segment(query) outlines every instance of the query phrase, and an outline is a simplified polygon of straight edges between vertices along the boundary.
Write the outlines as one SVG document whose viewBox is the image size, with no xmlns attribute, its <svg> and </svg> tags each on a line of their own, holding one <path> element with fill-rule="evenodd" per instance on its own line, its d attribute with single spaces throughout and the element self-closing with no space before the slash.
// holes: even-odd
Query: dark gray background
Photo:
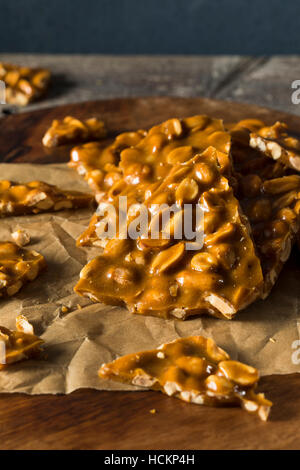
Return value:
<svg viewBox="0 0 300 470">
<path fill-rule="evenodd" d="M 299 54 L 300 0 L 157 0 L 0 0 L 0 52 L 84 53 L 125 54 Z"/>
</svg>

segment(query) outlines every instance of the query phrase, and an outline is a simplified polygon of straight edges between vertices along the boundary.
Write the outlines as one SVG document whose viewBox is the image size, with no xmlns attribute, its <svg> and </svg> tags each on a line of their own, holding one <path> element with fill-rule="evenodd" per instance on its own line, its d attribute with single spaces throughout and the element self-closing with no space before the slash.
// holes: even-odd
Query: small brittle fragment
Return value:
<svg viewBox="0 0 300 470">
<path fill-rule="evenodd" d="M 110 363 L 103 364 L 99 371 L 100 378 L 113 380 L 163 392 L 169 396 L 173 396 L 186 402 L 201 405 L 216 406 L 235 405 L 241 407 L 250 413 L 255 414 L 263 421 L 267 420 L 272 404 L 262 393 L 256 394 L 255 390 L 259 379 L 259 373 L 255 368 L 240 362 L 231 360 L 228 354 L 223 350 L 210 338 L 205 338 L 201 336 L 190 336 L 192 337 L 181 338 L 169 343 L 164 344 L 157 349 L 130 354 L 121 357 Z M 157 355 L 162 352 L 162 356 Z"/>
<path fill-rule="evenodd" d="M 300 170 L 300 141 L 299 139 L 288 134 L 288 128 L 286 124 L 281 122 L 277 122 L 272 126 L 266 126 L 261 128 L 255 132 L 251 132 L 249 144 L 251 148 L 256 149 L 266 156 L 290 168 L 299 172 Z"/>
<path fill-rule="evenodd" d="M 107 131 L 103 121 L 96 118 L 90 118 L 86 120 L 81 120 L 67 115 L 62 121 L 54 120 L 42 139 L 43 145 L 50 148 L 57 147 L 63 145 L 73 145 L 88 141 L 103 139 L 107 136 Z"/>
<path fill-rule="evenodd" d="M 13 296 L 27 283 L 34 280 L 39 274 L 42 271 L 46 268 L 46 263 L 44 257 L 35 251 L 32 251 L 24 249 L 11 242 L 0 242 L 0 298 Z"/>
<path fill-rule="evenodd" d="M 251 136 L 255 133 L 259 133 L 261 129 L 266 128 L 264 122 L 256 119 L 246 119 L 235 123 L 226 125 L 232 139 L 231 152 L 235 174 L 236 173 L 243 175 L 255 174 L 260 176 L 260 178 L 269 179 L 280 177 L 288 174 L 288 169 L 285 162 L 272 160 L 258 149 L 250 144 Z"/>
<path fill-rule="evenodd" d="M 43 340 L 34 334 L 33 326 L 29 322 L 23 315 L 19 315 L 16 319 L 16 331 L 12 331 L 7 328 L 0 326 L 0 343 L 4 344 L 4 350 L 5 354 L 1 357 L 0 370 L 6 368 L 11 364 L 39 356 L 41 350 L 41 346 L 44 342 Z"/>
<path fill-rule="evenodd" d="M 16 216 L 20 215 L 33 214 L 50 211 L 50 212 L 68 209 L 77 209 L 92 206 L 94 200 L 93 195 L 75 191 L 69 191 L 61 190 L 55 186 L 39 181 L 34 181 L 22 184 L 6 180 L 0 180 L 0 217 Z"/>
<path fill-rule="evenodd" d="M 19 229 L 12 232 L 11 236 L 14 241 L 18 246 L 22 247 L 27 245 L 30 244 L 31 239 L 29 234 L 26 230 L 22 229 Z"/>
<path fill-rule="evenodd" d="M 6 102 L 13 105 L 21 106 L 25 106 L 34 101 L 41 98 L 47 91 L 51 77 L 49 70 L 38 68 L 32 68 L 0 62 L 0 80 L 3 80 L 6 86 Z"/>
</svg>

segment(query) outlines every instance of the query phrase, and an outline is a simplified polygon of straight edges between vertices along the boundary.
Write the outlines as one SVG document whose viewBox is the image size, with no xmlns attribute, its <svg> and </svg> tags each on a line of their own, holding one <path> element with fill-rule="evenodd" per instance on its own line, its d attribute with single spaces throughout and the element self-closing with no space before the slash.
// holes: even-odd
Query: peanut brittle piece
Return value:
<svg viewBox="0 0 300 470">
<path fill-rule="evenodd" d="M 280 127 L 279 123 L 267 128 L 262 121 L 249 119 L 228 126 L 232 139 L 232 155 L 236 177 L 238 182 L 236 194 L 242 207 L 250 222 L 257 253 L 261 261 L 264 277 L 264 283 L 263 298 L 269 294 L 285 262 L 288 258 L 299 228 L 299 188 L 299 177 L 293 174 L 292 170 L 287 166 L 285 161 L 272 159 L 257 148 L 250 147 L 250 141 L 253 133 L 260 134 L 274 138 Z"/>
<path fill-rule="evenodd" d="M 34 101 L 42 97 L 46 92 L 48 88 L 51 76 L 49 70 L 37 68 L 24 67 L 0 62 L 0 79 L 3 80 L 6 85 L 6 99 L 7 103 L 19 106 L 25 106 Z"/>
<path fill-rule="evenodd" d="M 249 136 L 250 132 L 255 132 L 259 131 L 263 127 L 265 127 L 265 123 L 258 119 L 252 118 L 248 118 L 237 122 L 231 123 L 226 124 L 225 127 L 230 133 L 232 137 L 234 143 L 239 143 L 244 146 L 248 146 L 249 142 Z"/>
<path fill-rule="evenodd" d="M 111 188 L 122 179 L 125 183 L 137 185 L 143 182 L 155 181 L 163 178 L 169 171 L 173 164 L 189 160 L 196 153 L 203 152 L 208 146 L 214 146 L 219 152 L 219 160 L 225 171 L 229 169 L 230 135 L 224 130 L 223 121 L 200 115 L 182 119 L 171 119 L 151 128 L 148 132 L 143 131 L 131 132 L 120 134 L 110 146 L 102 148 L 92 144 L 72 149 L 70 166 L 76 167 L 80 174 L 84 175 L 94 191 L 101 193 L 97 200 L 102 197 L 103 192 Z"/>
<path fill-rule="evenodd" d="M 256 249 L 261 262 L 264 278 L 264 287 L 263 298 L 268 295 L 290 253 L 300 227 L 300 175 L 290 175 L 268 180 L 264 180 L 256 174 L 248 174 L 240 177 L 238 198 L 244 211 L 248 218 L 252 229 L 252 233 Z"/>
<path fill-rule="evenodd" d="M 101 156 L 101 164 L 99 158 L 94 154 L 92 146 L 89 148 L 91 156 L 90 160 L 92 167 L 97 159 L 102 169 L 88 171 L 87 178 L 91 178 L 90 184 L 95 191 L 102 189 L 107 193 L 101 192 L 97 201 L 109 203 L 113 200 L 115 195 L 125 195 L 130 199 L 130 203 L 136 202 L 141 203 L 163 180 L 174 165 L 190 160 L 193 156 L 212 146 L 216 149 L 220 171 L 232 180 L 231 161 L 229 156 L 230 148 L 230 136 L 225 130 L 221 120 L 211 118 L 201 115 L 181 119 L 171 119 L 151 128 L 147 133 L 143 132 L 122 134 L 118 137 L 113 145 L 119 148 L 116 159 L 112 161 L 111 153 L 112 147 L 106 148 Z M 100 220 L 96 213 L 92 218 L 89 228 L 79 237 L 78 245 L 99 245 L 99 239 L 95 233 L 95 229 Z M 83 156 L 77 155 L 74 149 L 72 158 L 82 162 Z M 157 197 L 163 202 L 164 195 Z M 119 158 L 120 160 L 119 166 L 115 167 Z"/>
<path fill-rule="evenodd" d="M 67 115 L 62 121 L 54 120 L 42 139 L 43 145 L 50 148 L 57 147 L 63 145 L 76 144 L 88 141 L 96 140 L 105 138 L 107 135 L 107 130 L 104 124 L 104 122 L 95 118 L 91 118 L 83 121 Z"/>
<path fill-rule="evenodd" d="M 6 180 L 0 180 L 0 217 L 14 216 L 51 211 L 57 211 L 65 209 L 76 209 L 91 206 L 94 200 L 93 195 L 74 191 L 65 191 L 61 190 L 55 186 L 48 184 L 44 182 L 36 181 L 22 184 L 13 182 Z"/>
<path fill-rule="evenodd" d="M 228 157 L 230 150 L 230 135 L 225 131 L 222 120 L 214 119 L 204 115 L 197 115 L 183 119 L 171 119 L 151 128 L 143 139 L 135 146 L 123 150 L 120 155 L 120 168 L 122 169 L 124 180 L 129 183 L 135 185 L 143 181 L 147 182 L 161 180 L 167 175 L 174 164 L 188 161 L 197 153 L 201 153 L 212 145 L 218 152 L 219 163 L 224 173 L 230 174 L 231 170 L 230 161 Z"/>
<path fill-rule="evenodd" d="M 281 161 L 276 161 L 272 160 L 267 156 L 260 152 L 259 148 L 254 148 L 250 144 L 251 135 L 255 132 L 258 133 L 261 129 L 265 128 L 265 124 L 261 121 L 256 119 L 246 119 L 236 123 L 225 125 L 231 136 L 231 154 L 233 162 L 234 171 L 242 175 L 257 174 L 264 179 L 270 179 L 288 175 L 288 169 L 285 163 Z"/>
<path fill-rule="evenodd" d="M 240 212 L 239 204 L 235 197 L 227 179 L 221 174 L 217 150 L 210 146 L 204 153 L 198 154 L 190 161 L 174 164 L 169 173 L 159 184 L 153 187 L 143 205 L 147 210 L 149 221 L 145 231 L 135 239 L 129 238 L 123 239 L 117 235 L 114 239 L 105 239 L 105 224 L 97 228 L 104 231 L 96 234 L 106 242 L 103 254 L 91 261 L 81 272 L 80 280 L 75 288 L 76 292 L 93 300 L 113 304 L 125 304 L 133 313 L 167 317 L 171 315 L 184 319 L 194 315 L 207 313 L 219 317 L 229 319 L 233 318 L 237 311 L 245 307 L 259 297 L 263 281 L 261 267 L 249 234 L 247 222 Z M 199 243 L 200 224 L 195 221 L 193 237 L 186 237 L 186 220 L 188 220 L 188 208 L 193 215 L 199 207 L 204 215 L 203 227 L 205 236 L 204 243 Z M 164 214 L 171 206 L 176 209 L 169 220 L 168 227 L 160 227 L 157 239 L 153 237 L 152 228 L 163 220 Z M 130 227 L 136 216 L 135 206 L 128 206 L 127 230 L 130 235 Z M 115 204 L 117 208 L 119 197 L 115 196 Z M 169 232 L 169 237 L 165 237 L 165 232 Z"/>
<path fill-rule="evenodd" d="M 147 133 L 142 130 L 134 132 L 129 132 L 123 133 L 116 137 L 113 143 L 107 146 L 100 142 L 89 142 L 79 146 L 74 147 L 71 152 L 71 158 L 69 164 L 70 167 L 76 169 L 79 174 L 84 177 L 94 192 L 98 195 L 99 200 L 105 191 L 112 187 L 114 183 L 120 180 L 121 176 L 121 171 L 117 166 L 120 159 L 120 154 L 123 149 L 136 145 Z"/>
<path fill-rule="evenodd" d="M 41 351 L 41 346 L 44 342 L 41 338 L 37 337 L 34 333 L 33 327 L 23 315 L 19 315 L 16 319 L 16 331 L 12 331 L 7 328 L 0 326 L 0 347 L 4 342 L 5 350 L 5 357 L 3 362 L 0 362 L 0 370 L 6 368 L 10 364 L 37 357 Z"/>
<path fill-rule="evenodd" d="M 296 138 L 289 135 L 287 131 L 288 127 L 285 123 L 277 122 L 272 126 L 266 126 L 261 128 L 255 132 L 251 132 L 250 139 L 250 147 L 258 150 L 268 157 L 285 165 L 296 171 L 300 171 L 300 141 Z"/>
<path fill-rule="evenodd" d="M 35 251 L 30 251 L 22 248 L 11 242 L 0 242 L 0 297 L 12 296 L 20 290 L 24 284 L 34 280 L 38 276 L 40 272 L 46 268 L 46 263 L 43 256 Z"/>
<path fill-rule="evenodd" d="M 233 405 L 240 406 L 248 412 L 258 415 L 261 420 L 266 421 L 273 403 L 266 399 L 263 393 L 256 394 L 255 390 L 259 379 L 259 373 L 255 368 L 240 362 L 231 360 L 228 354 L 223 350 L 210 338 L 205 338 L 201 336 L 190 336 L 192 337 L 181 338 L 169 343 L 164 344 L 157 349 L 125 355 L 109 363 L 102 365 L 99 371 L 100 378 L 113 380 L 163 392 L 167 395 L 176 397 L 186 402 L 200 405 L 219 406 Z"/>
</svg>

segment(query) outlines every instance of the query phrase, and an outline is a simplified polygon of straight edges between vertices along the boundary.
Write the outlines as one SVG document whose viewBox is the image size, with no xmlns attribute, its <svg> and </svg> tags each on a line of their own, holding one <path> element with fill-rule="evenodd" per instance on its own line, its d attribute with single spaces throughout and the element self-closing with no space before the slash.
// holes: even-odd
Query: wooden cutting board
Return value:
<svg viewBox="0 0 300 470">
<path fill-rule="evenodd" d="M 275 403 L 269 421 L 264 423 L 237 408 L 216 409 L 190 405 L 154 392 L 100 392 L 93 390 L 81 390 L 66 396 L 29 396 L 18 394 L 0 394 L 0 449 L 300 449 L 300 374 L 295 375 L 263 377 L 260 388 Z M 153 98 L 119 99 L 75 104 L 14 115 L 0 119 L 0 162 L 26 162 L 43 163 L 63 161 L 67 158 L 62 154 L 46 154 L 41 143 L 42 136 L 52 121 L 70 115 L 80 118 L 99 117 L 104 119 L 113 135 L 122 131 L 148 127 L 171 117 L 183 117 L 195 114 L 206 114 L 223 119 L 228 122 L 248 117 L 259 118 L 271 125 L 277 119 L 288 123 L 293 133 L 300 136 L 300 117 L 250 105 L 193 98 Z M 157 409 L 156 414 L 150 414 L 149 409 Z"/>
</svg>

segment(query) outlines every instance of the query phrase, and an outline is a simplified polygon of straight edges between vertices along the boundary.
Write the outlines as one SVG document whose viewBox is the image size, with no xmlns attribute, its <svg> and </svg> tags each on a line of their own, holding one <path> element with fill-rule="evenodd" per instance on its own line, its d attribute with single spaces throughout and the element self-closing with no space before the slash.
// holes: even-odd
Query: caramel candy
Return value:
<svg viewBox="0 0 300 470">
<path fill-rule="evenodd" d="M 230 136 L 225 130 L 221 120 L 215 119 L 203 115 L 199 115 L 180 120 L 176 118 L 171 119 L 151 128 L 148 132 L 144 139 L 139 142 L 134 148 L 127 148 L 122 151 L 120 157 L 120 168 L 122 169 L 125 181 L 131 184 L 137 184 L 143 181 L 151 182 L 163 179 L 169 172 L 172 166 L 179 163 L 183 163 L 189 160 L 197 153 L 201 153 L 212 145 L 218 152 L 218 163 L 224 174 L 231 171 L 231 164 L 228 156 L 230 149 Z"/>
<path fill-rule="evenodd" d="M 24 67 L 0 62 L 0 80 L 4 81 L 6 85 L 6 99 L 7 103 L 19 106 L 25 106 L 34 101 L 42 97 L 46 92 L 48 88 L 51 76 L 50 72 L 45 69 Z"/>
<path fill-rule="evenodd" d="M 99 371 L 100 378 L 113 380 L 163 392 L 169 396 L 173 396 L 186 402 L 201 405 L 218 406 L 233 405 L 240 406 L 248 412 L 258 415 L 263 421 L 267 420 L 272 404 L 262 393 L 256 394 L 255 389 L 259 379 L 259 373 L 255 368 L 237 361 L 231 360 L 228 354 L 223 350 L 210 338 L 205 338 L 201 336 L 190 336 L 192 337 L 181 338 L 169 343 L 164 344 L 157 349 L 130 354 L 121 357 L 110 363 L 102 365 Z"/>
<path fill-rule="evenodd" d="M 16 331 L 12 331 L 4 327 L 0 326 L 0 348 L 4 342 L 5 350 L 5 364 L 0 363 L 0 369 L 5 369 L 10 364 L 36 357 L 40 354 L 42 345 L 44 341 L 35 335 L 32 326 L 24 316 L 20 315 L 16 318 Z"/>
<path fill-rule="evenodd" d="M 210 146 L 206 151 L 187 162 L 174 164 L 166 177 L 154 185 L 144 203 L 149 215 L 153 214 L 145 232 L 136 239 L 122 239 L 118 235 L 113 239 L 107 239 L 99 233 L 101 220 L 95 222 L 93 237 L 104 242 L 104 253 L 90 262 L 81 272 L 80 280 L 75 288 L 76 292 L 93 300 L 113 304 L 125 304 L 133 313 L 167 317 L 171 315 L 184 319 L 193 315 L 206 313 L 222 318 L 231 319 L 237 311 L 247 306 L 259 296 L 263 281 L 261 268 L 248 229 L 247 222 L 241 214 L 239 206 L 227 179 L 220 173 L 219 152 Z M 199 242 L 197 236 L 203 228 L 194 225 L 194 238 L 187 238 L 185 222 L 187 213 L 186 202 L 190 205 L 193 214 L 199 206 L 204 212 L 204 245 Z M 163 211 L 174 205 L 177 210 L 170 219 L 168 226 L 160 227 L 157 238 L 152 236 L 152 228 L 163 216 Z M 131 201 L 140 185 L 127 185 L 124 194 L 129 195 L 127 225 L 128 232 L 133 218 Z M 111 197 L 111 203 L 118 209 L 119 194 Z M 163 194 L 164 209 L 157 203 Z M 165 236 L 165 232 L 169 233 L 169 238 Z"/>
<path fill-rule="evenodd" d="M 180 162 L 188 161 L 196 153 L 200 153 L 210 146 L 214 146 L 218 151 L 219 164 L 224 174 L 231 173 L 230 160 L 228 156 L 230 149 L 230 135 L 224 130 L 223 121 L 200 115 L 182 119 L 171 119 L 151 128 L 148 132 L 142 131 L 125 133 L 118 136 L 112 144 L 107 147 L 96 146 L 92 144 L 72 149 L 70 166 L 75 167 L 80 174 L 84 175 L 93 190 L 100 193 L 99 200 L 103 193 L 119 183 L 122 178 L 126 184 L 135 185 L 143 183 L 149 184 L 162 179 L 166 176 L 173 165 Z"/>
<path fill-rule="evenodd" d="M 235 173 L 238 182 L 237 196 L 245 213 L 248 217 L 251 227 L 257 252 L 261 262 L 264 276 L 264 283 L 263 298 L 269 294 L 285 262 L 289 256 L 299 228 L 299 213 L 300 181 L 298 175 L 293 175 L 286 160 L 282 158 L 276 160 L 272 158 L 261 148 L 251 145 L 251 140 L 254 133 L 268 139 L 273 142 L 286 127 L 279 123 L 267 128 L 263 122 L 256 120 L 245 120 L 228 126 L 232 139 L 232 155 Z"/>
<path fill-rule="evenodd" d="M 232 139 L 232 155 L 236 172 L 239 173 L 238 179 L 242 179 L 243 174 L 245 178 L 245 184 L 250 192 L 248 195 L 253 196 L 259 192 L 257 188 L 264 180 L 293 175 L 295 170 L 299 170 L 299 156 L 300 142 L 287 134 L 287 125 L 283 123 L 277 122 L 272 126 L 266 126 L 264 122 L 253 120 L 245 120 L 238 123 L 228 125 Z M 272 276 L 275 281 L 282 266 L 280 262 L 276 270 L 277 274 Z M 291 246 L 295 237 L 293 228 L 291 235 Z M 298 246 L 300 246 L 300 236 L 298 232 Z M 295 211 L 299 214 L 299 209 Z M 282 154 L 277 158 L 280 152 Z M 277 182 L 278 186 L 282 184 Z M 278 148 L 282 146 L 281 150 Z"/>
<path fill-rule="evenodd" d="M 296 138 L 288 134 L 287 130 L 287 126 L 285 123 L 277 122 L 272 126 L 268 127 L 266 126 L 261 128 L 256 132 L 251 132 L 250 139 L 250 147 L 258 150 L 268 157 L 285 165 L 295 170 L 300 171 L 300 141 Z"/>
<path fill-rule="evenodd" d="M 238 197 L 244 212 L 249 219 L 256 249 L 261 262 L 264 278 L 264 287 L 263 298 L 268 295 L 278 276 L 284 264 L 289 257 L 293 245 L 296 239 L 300 226 L 300 220 L 299 216 L 300 210 L 300 176 L 296 175 L 290 175 L 268 180 L 264 180 L 257 175 L 253 174 L 246 176 L 241 176 L 239 182 L 239 193 Z"/>
<path fill-rule="evenodd" d="M 63 191 L 55 186 L 48 184 L 44 182 L 36 181 L 22 184 L 13 182 L 6 180 L 0 180 L 0 217 L 14 216 L 51 211 L 57 211 L 65 209 L 76 209 L 91 206 L 94 199 L 92 195 L 74 191 Z"/>
<path fill-rule="evenodd" d="M 12 296 L 18 292 L 27 282 L 32 281 L 38 276 L 40 272 L 46 268 L 46 263 L 44 257 L 35 251 L 26 250 L 11 242 L 0 242 L 0 297 Z"/>
<path fill-rule="evenodd" d="M 71 152 L 71 158 L 69 164 L 70 167 L 76 169 L 79 174 L 84 177 L 94 192 L 98 195 L 98 200 L 103 195 L 103 191 L 105 191 L 114 185 L 121 177 L 121 171 L 117 166 L 120 159 L 120 154 L 123 149 L 136 145 L 145 136 L 146 132 L 142 130 L 134 132 L 127 132 L 119 135 L 110 145 L 106 146 L 99 142 L 90 142 L 73 148 Z"/>
<path fill-rule="evenodd" d="M 235 123 L 225 125 L 231 136 L 231 153 L 234 169 L 234 173 L 238 173 L 242 175 L 255 174 L 259 175 L 260 178 L 267 179 L 277 178 L 288 174 L 288 169 L 286 165 L 283 161 L 276 161 L 272 160 L 267 156 L 260 152 L 258 148 L 250 147 L 250 138 L 253 132 L 259 133 L 261 129 L 265 128 L 265 125 L 262 121 L 254 119 L 246 119 Z"/>
<path fill-rule="evenodd" d="M 107 134 L 107 131 L 103 121 L 101 121 L 96 118 L 91 118 L 84 121 L 77 119 L 73 117 L 67 116 L 62 121 L 56 120 L 53 121 L 51 126 L 47 131 L 42 139 L 43 145 L 50 148 L 57 147 L 62 145 L 77 144 L 82 142 L 96 140 L 105 138 Z"/>
</svg>

